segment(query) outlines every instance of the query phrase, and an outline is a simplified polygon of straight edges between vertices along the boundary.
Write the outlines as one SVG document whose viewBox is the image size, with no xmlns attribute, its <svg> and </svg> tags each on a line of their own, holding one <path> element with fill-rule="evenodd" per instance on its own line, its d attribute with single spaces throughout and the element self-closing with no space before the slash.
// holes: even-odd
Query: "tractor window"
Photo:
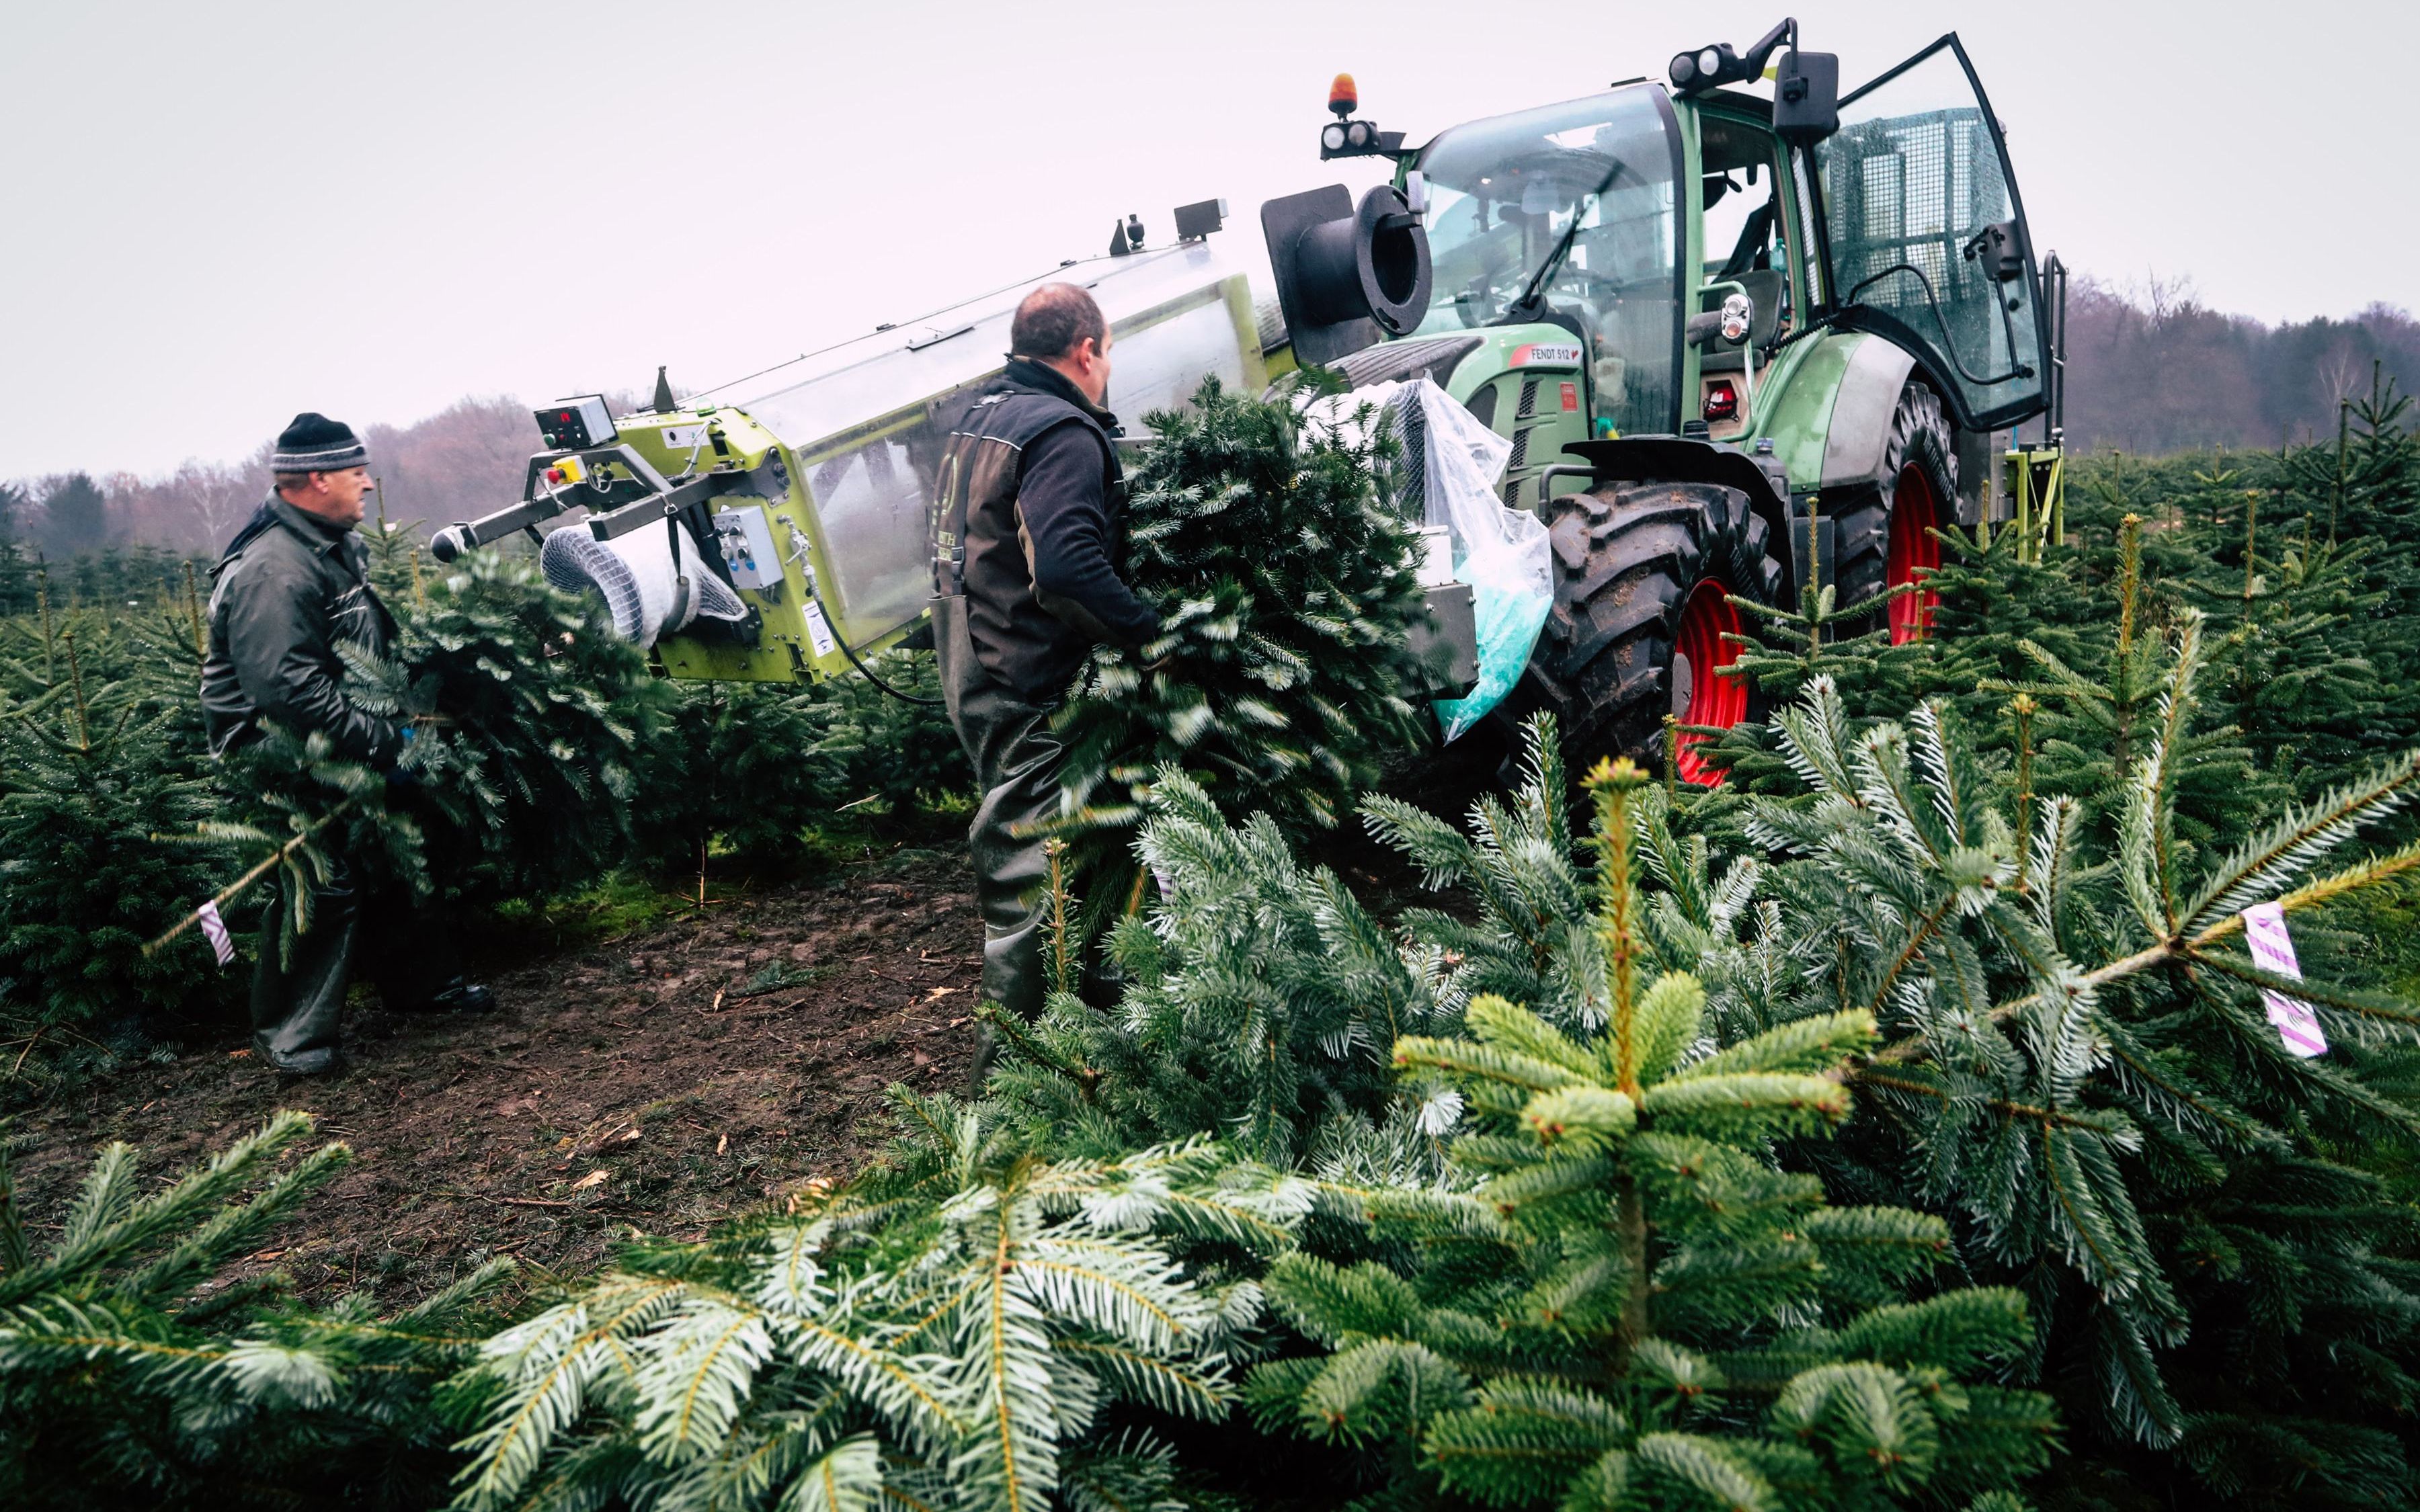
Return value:
<svg viewBox="0 0 2420 1512">
<path fill-rule="evenodd" d="M 1671 120 L 1659 90 L 1635 87 L 1458 127 L 1429 144 L 1416 165 L 1427 177 L 1433 201 L 1428 224 L 1435 270 L 1430 310 L 1419 334 L 1447 333 L 1494 324 L 1538 280 L 1550 316 L 1587 333 L 1597 411 L 1621 432 L 1669 430 L 1676 401 L 1677 241 Z M 1559 264 L 1554 257 L 1577 218 L 1577 228 Z"/>
<path fill-rule="evenodd" d="M 1742 272 L 1787 269 L 1785 239 L 1788 228 L 1779 219 L 1785 204 L 1775 171 L 1774 139 L 1763 130 L 1714 116 L 1702 116 L 1703 280 L 1711 282 L 1738 277 Z"/>
<path fill-rule="evenodd" d="M 1823 264 L 1816 230 L 1816 200 L 1809 172 L 1807 153 L 1800 149 L 1792 153 L 1790 159 L 1799 213 L 1798 242 L 1807 287 L 1803 292 L 1805 304 L 1810 309 L 1819 308 L 1824 302 Z"/>
<path fill-rule="evenodd" d="M 1839 131 L 1817 148 L 1837 298 L 1872 327 L 1927 358 L 1950 384 L 1966 419 L 1983 429 L 2038 410 L 2044 379 L 2032 262 L 1997 127 L 1954 36 L 1842 100 Z M 1994 226 L 2014 225 L 2017 255 L 2004 275 L 1988 253 Z"/>
</svg>

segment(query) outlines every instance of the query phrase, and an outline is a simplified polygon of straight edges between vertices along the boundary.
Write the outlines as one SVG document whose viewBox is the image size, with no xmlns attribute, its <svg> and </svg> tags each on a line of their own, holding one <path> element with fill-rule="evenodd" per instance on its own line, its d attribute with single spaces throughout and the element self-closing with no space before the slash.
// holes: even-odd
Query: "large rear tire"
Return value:
<svg viewBox="0 0 2420 1512">
<path fill-rule="evenodd" d="M 1557 575 L 1556 602 L 1510 711 L 1515 717 L 1543 707 L 1553 711 L 1576 771 L 1602 756 L 1626 755 L 1660 768 L 1663 718 L 1726 727 L 1748 717 L 1751 700 L 1745 681 L 1722 674 L 1737 653 L 1720 635 L 1740 630 L 1740 617 L 1726 594 L 1776 605 L 1785 589 L 1783 569 L 1771 553 L 1768 527 L 1740 490 L 1704 483 L 1644 483 L 1610 486 L 1553 500 L 1547 517 Z M 1694 782 L 1714 779 L 1684 748 L 1680 773 Z"/>
<path fill-rule="evenodd" d="M 1929 532 L 1954 524 L 1959 476 L 1953 430 L 1938 396 L 1924 383 L 1912 381 L 1904 388 L 1894 412 L 1879 481 L 1854 489 L 1836 512 L 1836 580 L 1838 605 L 1846 609 L 1901 584 L 1919 581 L 1924 573 L 1940 564 L 1940 543 Z M 1893 600 L 1881 618 L 1867 618 L 1861 630 L 1887 622 L 1894 645 L 1921 637 L 1928 628 L 1932 596 L 1920 591 Z"/>
</svg>

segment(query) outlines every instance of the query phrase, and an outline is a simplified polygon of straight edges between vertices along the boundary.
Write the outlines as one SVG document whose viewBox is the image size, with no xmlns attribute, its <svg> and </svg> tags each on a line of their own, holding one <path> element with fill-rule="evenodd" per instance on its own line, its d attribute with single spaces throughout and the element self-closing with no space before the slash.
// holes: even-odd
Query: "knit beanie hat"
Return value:
<svg viewBox="0 0 2420 1512">
<path fill-rule="evenodd" d="M 348 425 L 312 411 L 299 414 L 278 437 L 271 464 L 271 472 L 279 474 L 335 471 L 366 465 L 366 449 Z"/>
</svg>

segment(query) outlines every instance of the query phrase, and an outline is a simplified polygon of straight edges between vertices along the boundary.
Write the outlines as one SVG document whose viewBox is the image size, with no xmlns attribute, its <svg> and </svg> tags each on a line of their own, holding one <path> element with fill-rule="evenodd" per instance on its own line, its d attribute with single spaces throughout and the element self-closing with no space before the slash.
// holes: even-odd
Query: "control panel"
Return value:
<svg viewBox="0 0 2420 1512">
<path fill-rule="evenodd" d="M 785 580 L 782 561 L 776 552 L 766 514 L 762 506 L 749 505 L 722 510 L 711 517 L 718 544 L 736 588 L 761 593 L 779 586 Z"/>
<path fill-rule="evenodd" d="M 597 394 L 564 399 L 533 413 L 547 446 L 555 450 L 575 450 L 607 446 L 617 440 L 617 433 L 603 398 Z"/>
</svg>

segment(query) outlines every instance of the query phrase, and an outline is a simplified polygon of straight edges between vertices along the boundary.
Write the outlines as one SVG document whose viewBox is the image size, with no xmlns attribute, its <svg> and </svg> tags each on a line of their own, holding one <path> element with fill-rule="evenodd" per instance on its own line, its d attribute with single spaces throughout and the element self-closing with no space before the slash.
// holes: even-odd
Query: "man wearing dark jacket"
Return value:
<svg viewBox="0 0 2420 1512">
<path fill-rule="evenodd" d="M 231 543 L 214 572 L 200 698 L 212 754 L 222 757 L 257 738 L 264 719 L 295 735 L 325 733 L 337 754 L 393 772 L 411 730 L 345 698 L 339 646 L 351 642 L 380 657 L 390 651 L 396 625 L 368 582 L 366 547 L 355 532 L 371 485 L 365 449 L 348 425 L 305 412 L 280 435 L 271 465 L 276 489 Z M 268 904 L 251 998 L 256 1046 L 269 1065 L 290 1074 L 318 1074 L 338 1069 L 337 1034 L 344 995 L 356 962 L 367 964 L 390 1009 L 474 1011 L 492 1005 L 487 989 L 461 979 L 442 933 L 403 902 L 364 896 L 352 869 L 337 856 L 333 873 L 313 887 L 311 925 L 296 939 L 289 962 L 279 960 L 279 916 L 293 901 L 283 896 Z"/>
<path fill-rule="evenodd" d="M 980 796 L 969 837 L 986 933 L 982 985 L 985 997 L 1030 1019 L 1045 996 L 1039 952 L 1047 862 L 1040 838 L 1017 832 L 1056 812 L 1064 748 L 1049 729 L 1049 717 L 1095 642 L 1139 647 L 1156 634 L 1157 618 L 1116 571 L 1124 484 L 1112 441 L 1117 421 L 1105 408 L 1111 338 L 1100 310 L 1085 290 L 1055 283 L 1029 294 L 1013 316 L 1008 365 L 977 397 L 952 436 L 937 476 L 933 546 L 937 655 L 947 710 L 974 766 Z"/>
</svg>

